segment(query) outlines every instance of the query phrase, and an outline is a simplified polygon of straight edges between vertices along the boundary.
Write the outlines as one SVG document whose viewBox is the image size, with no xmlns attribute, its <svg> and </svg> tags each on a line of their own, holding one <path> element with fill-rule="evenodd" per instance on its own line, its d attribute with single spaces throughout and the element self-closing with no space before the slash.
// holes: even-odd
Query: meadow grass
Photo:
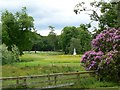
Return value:
<svg viewBox="0 0 120 90">
<path fill-rule="evenodd" d="M 82 55 L 65 55 L 61 52 L 37 52 L 36 54 L 33 52 L 24 52 L 24 55 L 20 57 L 20 62 L 16 62 L 12 64 L 8 65 L 4 65 L 0 67 L 2 67 L 2 76 L 5 77 L 12 77 L 21 76 L 38 75 L 45 74 L 58 73 L 73 72 L 80 71 L 84 71 L 86 70 L 82 67 L 80 62 L 81 58 Z M 119 87 L 120 84 L 118 84 L 110 82 L 103 82 L 97 81 L 95 77 L 91 77 L 91 76 L 86 79 L 81 79 L 78 81 L 77 81 L 75 85 L 70 87 L 65 87 L 68 88 L 88 88 L 105 87 Z M 64 79 L 63 81 L 65 82 Z"/>
<path fill-rule="evenodd" d="M 76 56 L 70 55 L 63 55 L 63 53 L 59 52 L 38 52 L 35 54 L 34 52 L 28 53 L 30 52 L 24 52 L 26 53 L 22 56 L 20 58 L 21 61 L 20 62 L 16 62 L 12 64 L 8 65 L 3 65 L 2 68 L 2 76 L 6 77 L 19 76 L 31 75 L 46 74 L 55 73 L 72 72 L 81 71 L 85 69 L 80 65 L 81 55 L 74 55 Z"/>
</svg>

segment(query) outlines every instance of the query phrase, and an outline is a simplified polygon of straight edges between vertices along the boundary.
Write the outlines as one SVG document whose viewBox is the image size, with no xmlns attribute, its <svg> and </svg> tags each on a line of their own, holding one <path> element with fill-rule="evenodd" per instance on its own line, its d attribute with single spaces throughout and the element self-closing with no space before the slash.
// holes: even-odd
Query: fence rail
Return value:
<svg viewBox="0 0 120 90">
<path fill-rule="evenodd" d="M 83 71 L 81 72 L 75 72 L 63 73 L 59 73 L 44 75 L 37 75 L 27 76 L 11 77 L 4 77 L 0 78 L 0 81 L 2 81 L 2 88 L 13 88 L 13 87 L 15 88 L 19 86 L 20 88 L 20 86 L 29 87 L 32 85 L 32 86 L 42 88 L 48 88 L 46 87 L 50 88 L 55 87 L 53 88 L 61 86 L 73 85 L 74 83 L 71 81 L 70 80 L 74 80 L 75 79 L 79 80 L 80 78 L 84 78 L 88 76 L 84 76 L 80 77 L 81 75 L 94 73 L 94 71 Z M 69 79 L 69 82 L 70 83 L 62 82 L 64 81 L 68 81 Z M 38 84 L 38 86 L 33 86 L 37 84 Z M 57 83 L 59 82 L 61 81 L 61 83 Z M 41 84 L 46 83 L 43 85 Z"/>
</svg>

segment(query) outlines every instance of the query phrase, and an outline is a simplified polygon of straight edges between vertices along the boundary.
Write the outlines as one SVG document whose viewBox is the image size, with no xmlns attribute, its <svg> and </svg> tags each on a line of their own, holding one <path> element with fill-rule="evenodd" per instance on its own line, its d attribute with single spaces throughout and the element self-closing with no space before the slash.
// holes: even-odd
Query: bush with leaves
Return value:
<svg viewBox="0 0 120 90">
<path fill-rule="evenodd" d="M 109 29 L 102 31 L 98 36 L 97 34 L 96 38 L 92 40 L 92 50 L 87 52 L 83 55 L 82 60 L 81 62 L 85 64 L 84 65 L 86 68 L 86 70 L 96 70 L 98 72 L 99 76 L 99 77 L 101 80 L 105 80 L 109 81 L 110 80 L 115 81 L 119 81 L 120 79 L 120 69 L 119 71 L 120 67 L 120 28 L 118 29 L 113 28 L 109 28 Z"/>
<path fill-rule="evenodd" d="M 2 53 L 2 65 L 6 64 L 10 64 L 19 60 L 19 52 L 17 47 L 15 46 L 13 46 L 12 51 L 8 51 L 6 45 L 4 44 L 1 45 L 2 48 L 0 48 L 0 52 Z"/>
</svg>

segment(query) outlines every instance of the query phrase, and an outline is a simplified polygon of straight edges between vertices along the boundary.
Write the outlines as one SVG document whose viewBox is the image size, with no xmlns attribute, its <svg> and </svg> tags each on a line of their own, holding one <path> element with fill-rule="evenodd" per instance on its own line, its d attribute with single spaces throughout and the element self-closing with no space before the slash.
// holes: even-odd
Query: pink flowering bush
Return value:
<svg viewBox="0 0 120 90">
<path fill-rule="evenodd" d="M 95 39 L 93 39 L 91 43 L 92 43 L 92 50 L 85 53 L 83 56 L 81 61 L 86 69 L 87 70 L 96 70 L 98 72 L 99 76 L 102 80 L 108 80 L 119 81 L 120 79 L 120 27 L 119 29 L 111 28 L 103 31 L 98 35 L 97 35 Z"/>
<path fill-rule="evenodd" d="M 97 51 L 101 51 L 105 53 L 106 52 L 108 52 L 112 50 L 116 50 L 120 49 L 120 28 L 118 29 L 113 28 L 111 29 L 105 30 L 101 32 L 97 37 L 96 35 L 96 38 L 92 40 L 92 47 Z"/>
<path fill-rule="evenodd" d="M 81 63 L 82 62 L 86 64 L 83 65 L 86 67 L 86 70 L 96 70 L 97 69 L 100 62 L 101 62 L 101 57 L 102 59 L 103 52 L 99 51 L 100 52 L 91 51 L 86 52 L 83 56 L 82 59 Z"/>
</svg>

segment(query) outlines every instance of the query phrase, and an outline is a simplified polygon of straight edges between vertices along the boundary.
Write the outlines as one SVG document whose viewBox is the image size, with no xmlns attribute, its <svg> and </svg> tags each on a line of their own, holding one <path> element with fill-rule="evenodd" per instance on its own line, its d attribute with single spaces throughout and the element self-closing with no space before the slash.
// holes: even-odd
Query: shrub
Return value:
<svg viewBox="0 0 120 90">
<path fill-rule="evenodd" d="M 101 63 L 101 58 L 103 54 L 104 53 L 100 51 L 98 52 L 93 51 L 89 51 L 87 52 L 83 55 L 82 60 L 81 62 L 86 64 L 83 65 L 86 67 L 86 70 L 97 70 L 99 63 L 100 61 Z"/>
<path fill-rule="evenodd" d="M 100 79 L 105 80 L 119 81 L 120 79 L 120 69 L 119 71 L 120 67 L 120 28 L 118 29 L 113 28 L 109 28 L 109 29 L 103 31 L 98 35 L 97 35 L 95 39 L 92 40 L 92 50 L 87 52 L 83 55 L 82 60 L 81 62 L 85 64 L 84 65 L 86 68 L 86 70 L 97 70 L 97 71 L 99 75 Z"/>
<path fill-rule="evenodd" d="M 16 46 L 13 46 L 12 51 L 8 51 L 6 45 L 4 44 L 2 44 L 2 47 L 0 51 L 2 54 L 2 65 L 6 64 L 10 64 L 18 60 L 19 58 L 19 52 Z"/>
</svg>

